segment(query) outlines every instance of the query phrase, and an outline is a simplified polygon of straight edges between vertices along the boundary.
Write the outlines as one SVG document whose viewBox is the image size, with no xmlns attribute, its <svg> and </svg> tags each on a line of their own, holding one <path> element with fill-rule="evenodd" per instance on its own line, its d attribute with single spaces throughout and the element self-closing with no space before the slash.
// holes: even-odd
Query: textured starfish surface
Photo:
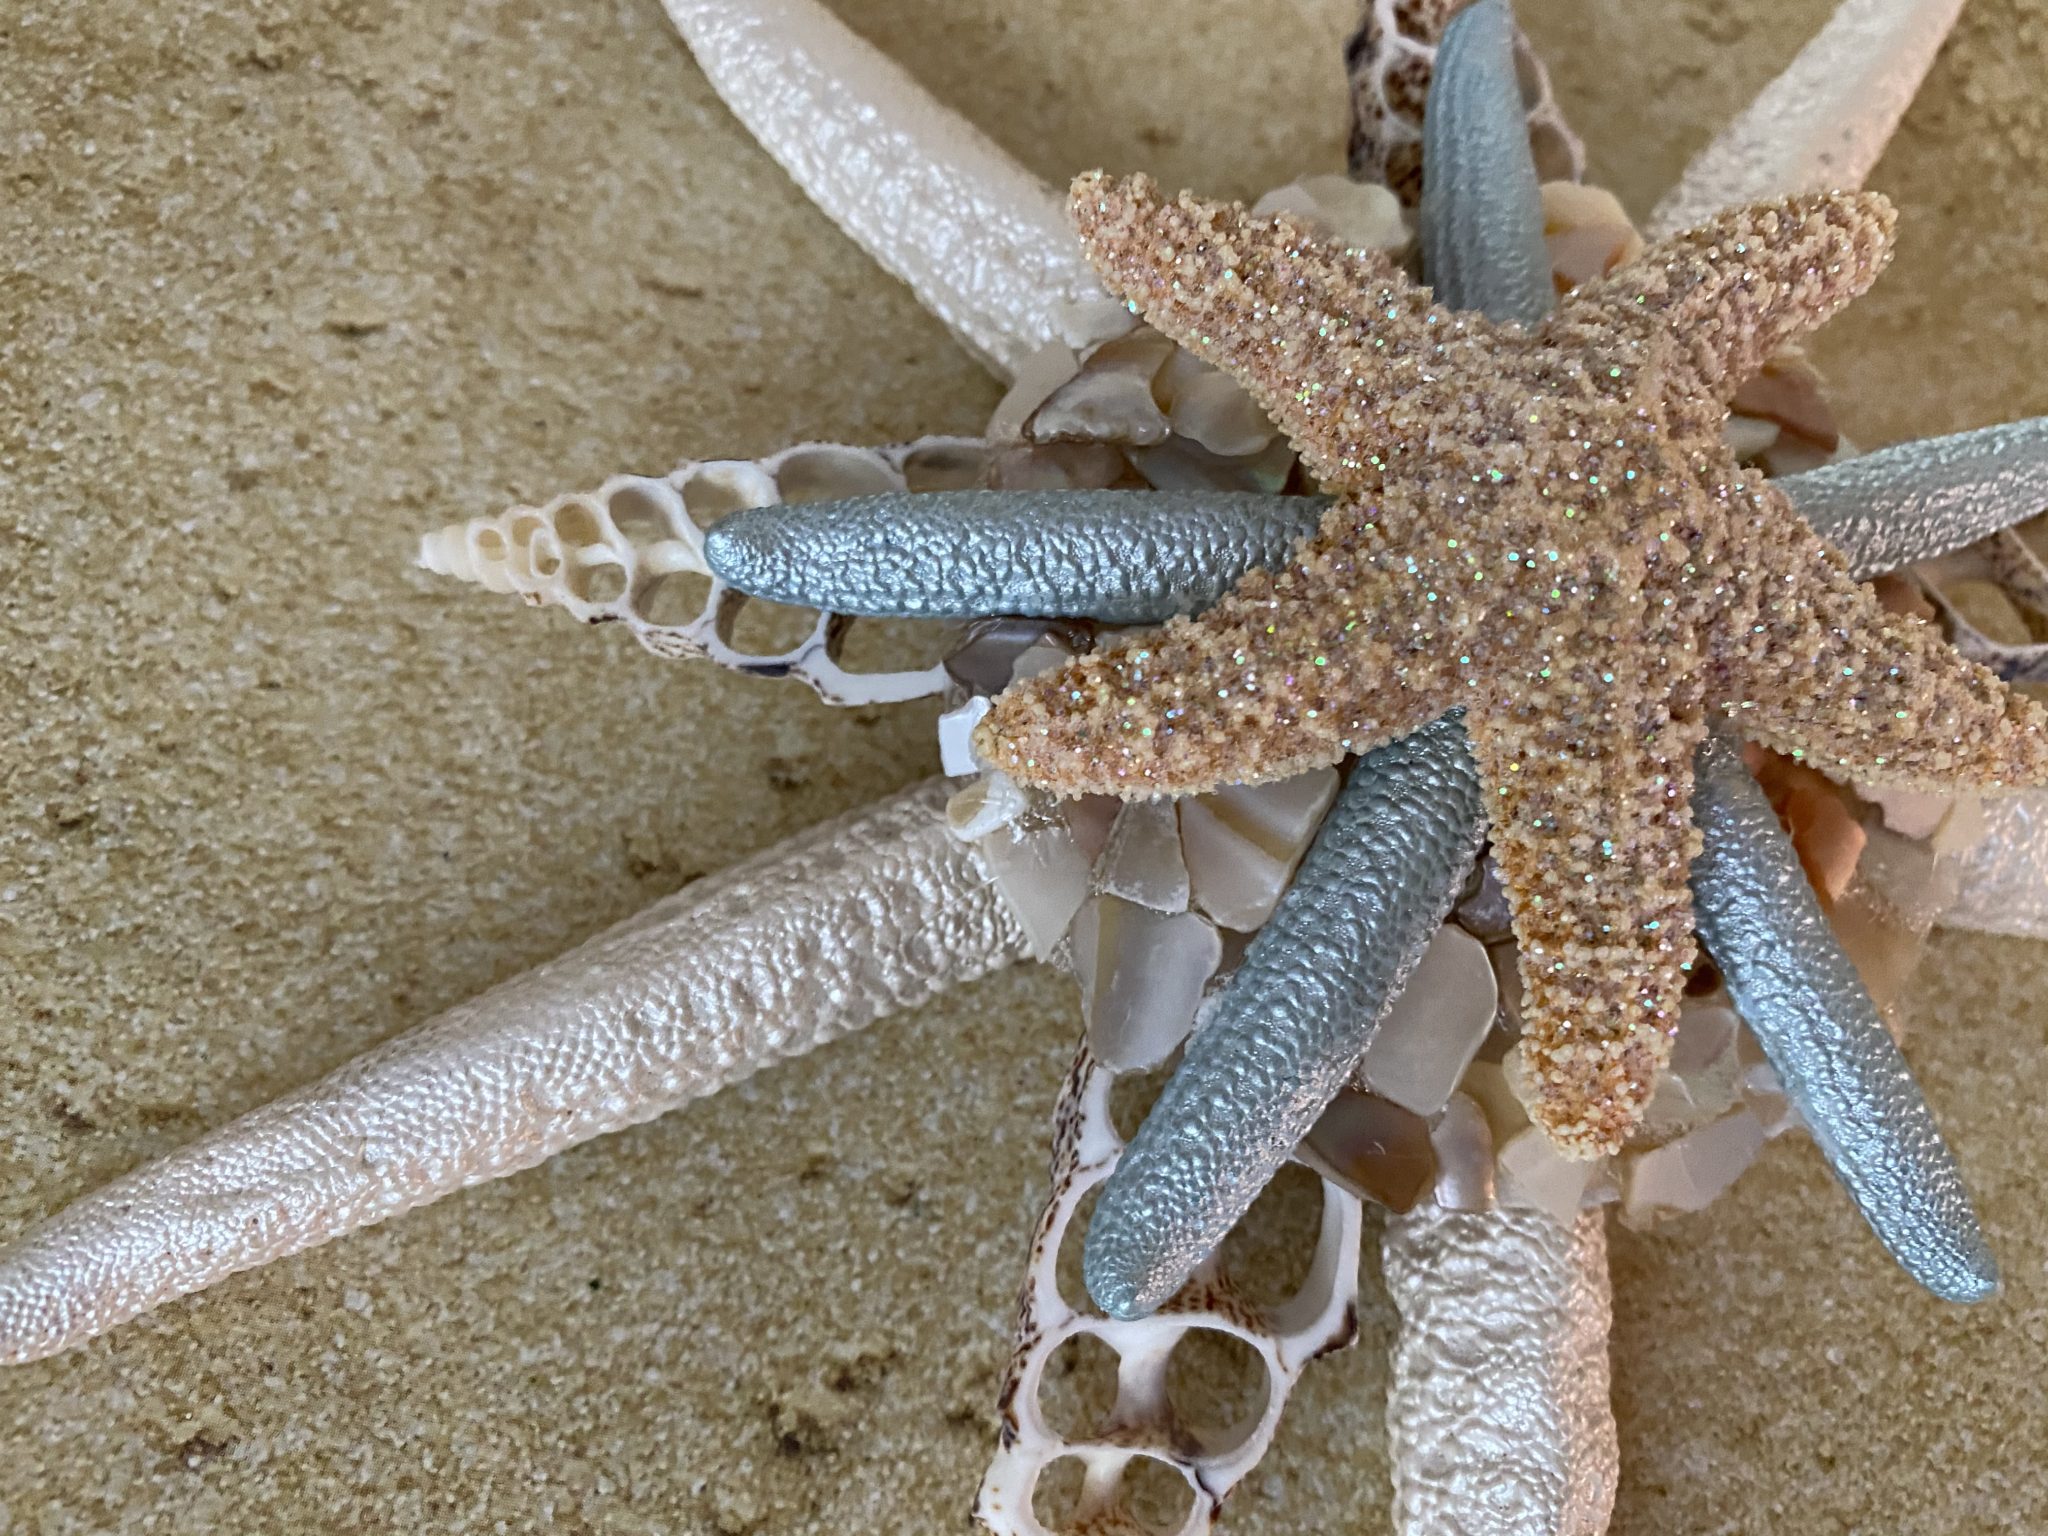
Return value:
<svg viewBox="0 0 2048 1536">
<path fill-rule="evenodd" d="M 1888 259 L 1893 211 L 1876 195 L 1814 195 L 1738 210 L 1659 243 L 1528 330 L 1441 308 L 1376 255 L 1323 244 L 1299 224 L 1095 174 L 1076 181 L 1072 208 L 1094 265 L 1153 325 L 1240 378 L 1284 428 L 1315 475 L 1341 498 L 1284 569 L 1253 572 L 1208 612 L 1139 634 L 1003 694 L 976 733 L 978 750 L 1019 779 L 1060 792 L 1145 797 L 1281 777 L 1386 743 L 1460 704 L 1487 789 L 1492 836 L 1522 950 L 1525 1038 L 1537 1119 L 1566 1152 L 1589 1157 L 1615 1149 L 1636 1123 L 1668 1049 L 1694 941 L 1687 871 L 1699 844 L 1689 812 L 1693 757 L 1713 713 L 1731 715 L 1744 735 L 1847 779 L 1930 788 L 2048 781 L 2048 717 L 1917 620 L 1888 614 L 1775 489 L 1737 465 L 1720 438 L 1729 396 L 1769 354 L 1864 291 Z"/>
</svg>

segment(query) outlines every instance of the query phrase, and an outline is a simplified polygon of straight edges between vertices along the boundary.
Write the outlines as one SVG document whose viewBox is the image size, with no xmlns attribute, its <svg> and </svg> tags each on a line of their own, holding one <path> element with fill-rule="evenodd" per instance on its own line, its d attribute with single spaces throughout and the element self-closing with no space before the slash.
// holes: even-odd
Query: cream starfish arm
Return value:
<svg viewBox="0 0 2048 1536">
<path fill-rule="evenodd" d="M 1690 225 L 1723 207 L 1787 193 L 1860 187 L 1880 157 L 1961 10 L 1963 0 L 1845 0 L 1796 58 L 1690 162 L 1679 182 L 1656 205 L 1645 228 L 1653 238 Z"/>
<path fill-rule="evenodd" d="M 1693 753 L 1704 733 L 1697 720 L 1678 721 L 1636 661 L 1636 648 L 1618 643 L 1592 651 L 1532 656 L 1526 676 L 1499 680 L 1501 693 L 1468 711 L 1467 725 L 1487 795 L 1494 858 L 1515 915 L 1528 1033 L 1521 1048 L 1537 1092 L 1530 1114 L 1568 1155 L 1591 1157 L 1614 1151 L 1634 1126 L 1666 1061 L 1694 944 L 1686 871 L 1700 842 L 1689 816 Z"/>
<path fill-rule="evenodd" d="M 1744 735 L 1840 779 L 1953 791 L 1965 784 L 1988 787 L 2048 784 L 2048 711 L 2000 681 L 1989 669 L 1957 654 L 1933 624 L 1885 611 L 1867 587 L 1851 579 L 1838 556 L 1795 519 L 1781 494 L 1765 485 L 1752 493 L 1766 516 L 1768 533 L 1751 540 L 1744 557 L 1760 578 L 1760 610 L 1744 635 L 1723 637 L 1716 701 Z M 1787 596 L 1796 580 L 1804 589 L 1797 606 Z"/>
<path fill-rule="evenodd" d="M 1558 327 L 1646 320 L 1671 336 L 1688 381 L 1724 401 L 1780 347 L 1829 318 L 1870 286 L 1889 259 L 1896 213 L 1889 201 L 1875 194 L 1814 194 L 1736 208 L 1653 244 L 1631 263 L 1573 293 L 1551 324 Z"/>
<path fill-rule="evenodd" d="M 1179 618 L 1003 692 L 975 732 L 975 750 L 1016 779 L 1067 795 L 1099 793 L 1132 798 L 1201 792 L 1225 783 L 1260 783 L 1338 761 L 1414 731 L 1457 702 L 1458 646 L 1477 644 L 1478 613 L 1424 598 L 1425 581 L 1395 578 L 1394 567 L 1408 563 L 1382 539 L 1375 508 L 1353 498 L 1332 508 L 1286 570 L 1249 573 L 1233 592 L 1196 618 Z M 1449 569 L 1435 585 L 1454 592 Z"/>
<path fill-rule="evenodd" d="M 811 0 L 663 0 L 671 19 L 715 89 L 748 129 L 820 208 L 936 314 L 975 355 L 1007 378 L 1038 348 L 1057 336 L 1060 305 L 1104 297 L 1074 247 L 1055 192 L 969 123 L 936 101 L 903 70 Z"/>
<path fill-rule="evenodd" d="M 942 811 L 950 786 L 936 778 L 819 827 L 672 896 L 561 957 L 390 1041 L 318 1082 L 263 1107 L 79 1200 L 0 1250 L 0 1364 L 30 1360 L 67 1348 L 173 1298 L 479 1183 L 526 1169 L 581 1141 L 638 1123 L 1015 960 L 1024 946 L 1016 919 L 971 848 L 949 834 Z"/>
</svg>

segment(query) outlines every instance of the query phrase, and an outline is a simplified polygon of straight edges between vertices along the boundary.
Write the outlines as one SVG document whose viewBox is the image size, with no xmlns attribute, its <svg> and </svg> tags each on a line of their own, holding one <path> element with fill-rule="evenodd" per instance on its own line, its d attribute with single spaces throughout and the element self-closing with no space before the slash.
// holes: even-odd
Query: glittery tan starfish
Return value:
<svg viewBox="0 0 2048 1536">
<path fill-rule="evenodd" d="M 1916 620 L 1887 614 L 1774 488 L 1739 467 L 1720 439 L 1728 397 L 1769 354 L 1864 291 L 1887 260 L 1894 212 L 1879 196 L 1821 195 L 1742 209 L 1658 244 L 1530 330 L 1444 309 L 1373 254 L 1330 247 L 1300 225 L 1095 174 L 1076 181 L 1072 204 L 1091 262 L 1154 326 L 1239 377 L 1283 427 L 1316 477 L 1343 497 L 1286 569 L 1253 573 L 1211 611 L 1126 640 L 1001 695 L 976 735 L 979 750 L 1019 779 L 1060 792 L 1146 797 L 1280 777 L 1373 748 L 1460 704 L 1489 795 L 1493 842 L 1520 941 L 1536 1117 L 1567 1152 L 1590 1157 L 1616 1148 L 1637 1121 L 1669 1044 L 1694 940 L 1687 871 L 1699 844 L 1689 816 L 1693 757 L 1716 710 L 1751 738 L 1845 778 L 1924 787 L 2048 782 L 2048 717 Z"/>
</svg>

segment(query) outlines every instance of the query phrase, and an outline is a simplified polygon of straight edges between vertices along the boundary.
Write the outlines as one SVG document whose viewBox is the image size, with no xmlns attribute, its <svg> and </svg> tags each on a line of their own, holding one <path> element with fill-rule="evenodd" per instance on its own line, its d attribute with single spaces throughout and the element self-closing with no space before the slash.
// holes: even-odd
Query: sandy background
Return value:
<svg viewBox="0 0 2048 1536">
<path fill-rule="evenodd" d="M 0 1234 L 792 830 L 930 771 L 929 709 L 835 714 L 802 691 L 690 668 L 408 568 L 421 528 L 693 455 L 752 455 L 804 436 L 867 441 L 977 428 L 997 390 L 914 304 L 812 211 L 722 110 L 650 0 L 307 0 L 30 0 L 0 19 L 0 707 Z M 0 1531 L 368 1531 L 959 1532 L 990 1442 L 989 1404 L 1075 1010 L 1065 983 L 1024 968 L 692 1109 L 216 1290 L 0 1382 Z M 2009 1278 L 2003 1300 L 1965 1314 L 1918 1295 L 1877 1251 L 1806 1145 L 1782 1145 L 1712 1213 L 1616 1243 L 1623 1533 L 2042 1530 L 2048 1239 L 2034 1171 L 2048 1147 L 2048 953 L 2023 942 L 1944 938 L 1914 997 L 1914 1057 L 1970 1177 Z M 1345 0 L 1225 7 L 1175 0 L 846 0 L 846 18 L 1049 178 L 1101 162 L 1237 195 L 1340 161 Z M 1876 179 L 1906 210 L 1899 263 L 1821 346 L 1851 430 L 1867 443 L 2047 411 L 2048 23 L 2034 0 L 1977 0 Z M 1599 173 L 1641 212 L 1716 123 L 1787 59 L 1828 8 L 1821 0 L 1524 0 Z M 1231 1531 L 1383 1530 L 1385 1300 L 1371 1295 L 1361 1348 L 1313 1370 L 1272 1457 L 1238 1496 Z"/>
</svg>

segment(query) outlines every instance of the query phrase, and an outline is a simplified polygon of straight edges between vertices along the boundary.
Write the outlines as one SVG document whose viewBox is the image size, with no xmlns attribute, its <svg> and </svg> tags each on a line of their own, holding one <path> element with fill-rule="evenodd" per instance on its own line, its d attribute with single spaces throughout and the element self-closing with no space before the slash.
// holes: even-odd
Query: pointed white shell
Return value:
<svg viewBox="0 0 2048 1536">
<path fill-rule="evenodd" d="M 168 1300 L 479 1183 L 530 1167 L 581 1141 L 638 1123 L 1008 963 L 1022 952 L 1022 933 L 975 853 L 946 830 L 944 779 L 934 779 L 801 835 L 671 896 L 568 953 L 385 1043 L 319 1082 L 277 1100 L 83 1198 L 0 1251 L 0 1364 L 30 1360 L 70 1347 Z"/>
<path fill-rule="evenodd" d="M 1056 306 L 1106 296 L 1084 259 L 1058 196 L 972 125 L 936 101 L 903 70 L 810 0 L 665 0 L 667 11 L 713 85 L 738 118 L 820 208 L 946 323 L 979 358 L 1008 378 L 1037 346 L 1055 338 Z"/>
<path fill-rule="evenodd" d="M 880 449 L 821 443 L 799 444 L 759 460 L 688 461 L 664 478 L 616 475 L 593 493 L 564 495 L 540 507 L 521 507 L 447 526 L 422 537 L 418 560 L 429 571 L 521 596 L 533 605 L 561 607 L 583 623 L 621 623 L 651 652 L 668 658 L 700 658 L 759 677 L 798 677 L 832 704 L 895 703 L 940 692 L 949 684 L 942 665 L 906 672 L 854 672 L 840 665 L 849 621 L 817 610 L 808 632 L 780 653 L 753 652 L 735 641 L 736 625 L 750 598 L 710 576 L 702 550 L 705 529 L 728 511 L 792 501 L 984 483 L 1000 450 L 980 439 L 932 437 Z"/>
<path fill-rule="evenodd" d="M 1652 240 L 1691 226 L 1727 207 L 1795 193 L 1861 187 L 1884 150 L 1960 12 L 1963 0 L 1843 0 L 1829 21 L 1786 68 L 1691 162 L 1678 184 L 1658 203 L 1645 228 Z"/>
<path fill-rule="evenodd" d="M 1254 1305 L 1235 1292 L 1224 1261 L 1212 1255 L 1170 1306 L 1144 1319 L 1116 1320 L 1071 1305 L 1058 1284 L 1058 1257 L 1087 1194 L 1111 1174 L 1124 1148 L 1109 1111 L 1116 1074 L 1082 1045 L 1055 1114 L 1052 1190 L 1033 1239 L 1017 1322 L 1017 1341 L 1000 1394 L 1003 1434 L 974 1506 L 975 1519 L 997 1536 L 1053 1536 L 1032 1508 L 1039 1477 L 1056 1461 L 1073 1458 L 1085 1468 L 1079 1508 L 1065 1528 L 1115 1533 L 1137 1530 L 1123 1504 L 1132 1464 L 1149 1459 L 1177 1471 L 1194 1493 L 1187 1515 L 1171 1536 L 1206 1536 L 1227 1494 L 1258 1464 L 1270 1444 L 1291 1391 L 1309 1362 L 1354 1337 L 1362 1215 L 1358 1198 L 1325 1180 L 1321 1221 L 1310 1271 L 1294 1295 L 1274 1308 Z M 1167 1390 L 1167 1361 L 1181 1340 L 1204 1331 L 1229 1335 L 1251 1346 L 1268 1384 L 1258 1414 L 1215 1443 L 1180 1431 Z M 1049 1421 L 1040 1399 L 1049 1366 L 1061 1345 L 1080 1336 L 1107 1346 L 1116 1358 L 1117 1397 L 1108 1422 L 1091 1433 L 1063 1434 Z"/>
</svg>

